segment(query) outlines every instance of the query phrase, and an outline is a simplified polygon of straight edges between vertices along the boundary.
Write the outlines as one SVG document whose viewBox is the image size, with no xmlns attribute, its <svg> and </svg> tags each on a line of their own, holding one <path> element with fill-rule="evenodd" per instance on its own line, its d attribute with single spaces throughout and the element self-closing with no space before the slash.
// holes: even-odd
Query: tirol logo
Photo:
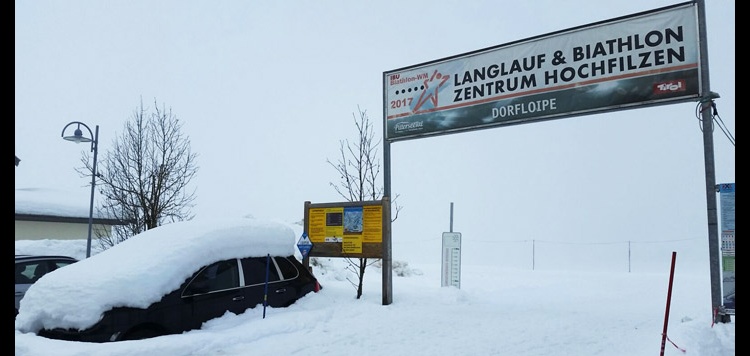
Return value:
<svg viewBox="0 0 750 356">
<path fill-rule="evenodd" d="M 678 92 L 686 90 L 686 84 L 685 80 L 673 80 L 654 84 L 653 89 L 653 94 L 664 94 Z"/>
</svg>

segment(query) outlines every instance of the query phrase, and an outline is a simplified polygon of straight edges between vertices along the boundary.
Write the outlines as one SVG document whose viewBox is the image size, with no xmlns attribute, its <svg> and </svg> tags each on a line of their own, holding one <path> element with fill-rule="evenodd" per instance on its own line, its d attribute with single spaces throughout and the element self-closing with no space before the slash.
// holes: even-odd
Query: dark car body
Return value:
<svg viewBox="0 0 750 356">
<path fill-rule="evenodd" d="M 18 315 L 21 300 L 30 286 L 43 276 L 61 267 L 77 262 L 77 259 L 68 256 L 54 255 L 15 255 L 15 315 Z"/>
<path fill-rule="evenodd" d="M 320 285 L 315 277 L 294 255 L 282 256 L 252 257 L 219 261 L 203 267 L 196 266 L 196 272 L 177 288 L 146 308 L 118 307 L 106 311 L 99 322 L 86 330 L 63 329 L 41 329 L 38 334 L 45 337 L 65 340 L 91 342 L 103 342 L 140 339 L 170 334 L 176 334 L 201 327 L 204 322 L 221 316 L 228 312 L 239 314 L 250 308 L 266 305 L 270 307 L 287 307 L 310 292 L 320 291 Z"/>
</svg>

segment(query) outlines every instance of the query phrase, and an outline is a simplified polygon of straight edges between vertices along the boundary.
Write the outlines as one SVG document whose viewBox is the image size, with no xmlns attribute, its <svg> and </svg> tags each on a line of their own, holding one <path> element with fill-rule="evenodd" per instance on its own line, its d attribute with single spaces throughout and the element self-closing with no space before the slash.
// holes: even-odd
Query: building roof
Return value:
<svg viewBox="0 0 750 356">
<path fill-rule="evenodd" d="M 56 189 L 40 188 L 15 189 L 15 220 L 24 221 L 43 221 L 54 222 L 87 223 L 89 219 L 90 199 L 89 193 L 83 190 L 79 191 L 67 191 Z M 93 213 L 93 222 L 98 224 L 115 225 L 124 225 L 128 222 L 106 216 L 102 216 L 95 211 Z"/>
</svg>

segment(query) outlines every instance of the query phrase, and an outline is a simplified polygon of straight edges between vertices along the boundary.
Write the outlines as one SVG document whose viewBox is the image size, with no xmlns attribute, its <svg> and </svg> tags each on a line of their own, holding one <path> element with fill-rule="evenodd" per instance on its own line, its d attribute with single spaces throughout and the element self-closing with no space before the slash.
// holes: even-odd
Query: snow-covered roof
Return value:
<svg viewBox="0 0 750 356">
<path fill-rule="evenodd" d="M 90 193 L 86 188 L 79 191 L 71 191 L 59 189 L 45 188 L 15 188 L 15 214 L 45 216 L 77 218 L 88 218 L 90 206 Z M 94 219 L 106 219 L 106 217 L 100 215 L 94 210 Z"/>
</svg>

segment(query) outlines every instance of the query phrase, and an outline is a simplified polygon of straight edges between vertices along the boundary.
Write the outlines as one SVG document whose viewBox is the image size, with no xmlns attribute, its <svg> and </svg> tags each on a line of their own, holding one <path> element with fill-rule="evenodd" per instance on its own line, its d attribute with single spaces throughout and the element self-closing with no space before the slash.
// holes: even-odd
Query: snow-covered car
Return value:
<svg viewBox="0 0 750 356">
<path fill-rule="evenodd" d="M 272 308 L 288 307 L 311 292 L 318 292 L 321 288 L 315 276 L 295 256 L 295 236 L 292 228 L 286 223 L 248 218 L 180 222 L 164 225 L 136 235 L 113 247 L 58 272 L 54 279 L 43 279 L 28 289 L 25 302 L 16 319 L 16 329 L 22 332 L 33 332 L 48 338 L 90 342 L 102 342 L 141 339 L 199 329 L 205 321 L 230 313 L 237 314 L 260 305 Z M 43 297 L 53 291 L 57 296 L 53 301 Z"/>
</svg>

